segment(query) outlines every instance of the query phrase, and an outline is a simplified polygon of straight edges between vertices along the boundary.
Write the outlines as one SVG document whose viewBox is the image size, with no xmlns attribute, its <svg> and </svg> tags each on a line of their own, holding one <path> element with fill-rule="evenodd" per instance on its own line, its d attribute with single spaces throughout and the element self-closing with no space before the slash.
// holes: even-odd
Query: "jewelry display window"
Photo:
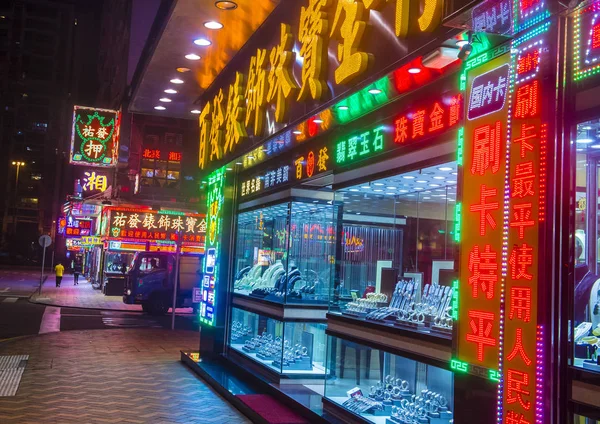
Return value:
<svg viewBox="0 0 600 424">
<path fill-rule="evenodd" d="M 574 317 L 571 329 L 573 344 L 573 366 L 600 373 L 600 210 L 598 190 L 600 186 L 600 129 L 600 119 L 594 119 L 577 125 L 576 151 L 575 160 L 575 181 L 573 206 L 575 219 L 574 249 Z"/>
<path fill-rule="evenodd" d="M 284 322 L 255 313 L 233 307 L 230 334 L 230 348 L 241 354 L 278 373 L 286 375 L 303 375 L 322 378 L 325 374 L 325 366 L 326 340 L 324 323 L 302 322 Z"/>
<path fill-rule="evenodd" d="M 396 424 L 415 423 L 448 424 L 453 422 L 454 394 L 454 384 L 453 375 L 451 371 L 366 346 L 356 342 L 328 335 L 329 348 L 325 394 L 326 399 L 369 422 L 380 424 Z"/>
<path fill-rule="evenodd" d="M 238 217 L 235 260 L 234 293 L 279 303 L 305 303 L 326 305 L 328 301 L 329 287 L 335 242 L 335 227 L 333 223 L 332 204 L 325 201 L 311 200 L 307 201 L 292 201 L 240 213 Z"/>
<path fill-rule="evenodd" d="M 329 312 L 372 322 L 431 334 L 446 338 L 452 337 L 453 320 L 451 314 L 453 283 L 458 277 L 457 263 L 458 247 L 454 237 L 457 172 L 456 162 L 450 162 L 341 189 L 335 193 L 335 200 L 341 219 L 341 236 L 336 246 L 336 259 Z"/>
</svg>

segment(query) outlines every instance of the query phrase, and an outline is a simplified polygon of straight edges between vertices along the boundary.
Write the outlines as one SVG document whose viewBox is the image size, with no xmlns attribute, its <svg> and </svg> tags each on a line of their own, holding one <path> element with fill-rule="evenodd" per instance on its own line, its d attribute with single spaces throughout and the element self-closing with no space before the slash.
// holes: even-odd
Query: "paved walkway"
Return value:
<svg viewBox="0 0 600 424">
<path fill-rule="evenodd" d="M 69 331 L 14 340 L 0 344 L 0 355 L 30 355 L 16 397 L 0 397 L 0 423 L 249 423 L 240 413 L 179 362 L 179 350 L 197 350 L 199 337 L 197 332 L 159 330 L 118 330 Z"/>
<path fill-rule="evenodd" d="M 55 287 L 55 277 L 52 273 L 46 280 L 43 286 L 41 296 L 36 291 L 30 300 L 34 302 L 49 305 L 65 307 L 78 307 L 98 309 L 109 309 L 129 311 L 141 311 L 141 305 L 129 305 L 122 303 L 122 296 L 106 296 L 99 290 L 93 288 L 91 284 L 84 277 L 80 276 L 79 280 L 79 284 L 75 287 L 72 273 L 68 274 L 63 277 L 60 288 Z"/>
</svg>

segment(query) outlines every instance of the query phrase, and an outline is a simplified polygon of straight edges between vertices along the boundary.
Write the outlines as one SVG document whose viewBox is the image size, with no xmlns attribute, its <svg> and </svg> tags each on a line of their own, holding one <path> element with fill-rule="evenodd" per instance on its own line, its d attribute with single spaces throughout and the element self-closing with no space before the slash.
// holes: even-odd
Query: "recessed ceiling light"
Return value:
<svg viewBox="0 0 600 424">
<path fill-rule="evenodd" d="M 155 106 L 154 109 L 157 110 L 162 110 L 160 111 L 167 109 L 163 106 L 157 105 L 159 106 Z"/>
<path fill-rule="evenodd" d="M 256 158 L 252 155 L 248 155 L 247 157 L 249 160 L 253 160 Z"/>
<path fill-rule="evenodd" d="M 405 179 L 412 179 L 416 178 L 413 176 L 407 175 L 402 177 Z"/>
<path fill-rule="evenodd" d="M 392 186 L 388 186 L 387 189 L 392 190 L 394 190 L 398 187 Z"/>
<path fill-rule="evenodd" d="M 582 144 L 588 144 L 594 142 L 594 140 L 588 137 L 584 137 L 586 138 L 577 139 L 576 142 Z"/>
<path fill-rule="evenodd" d="M 215 6 L 220 9 L 223 10 L 232 10 L 237 8 L 237 3 L 233 1 L 223 0 L 219 0 L 215 2 Z"/>
<path fill-rule="evenodd" d="M 339 107 L 338 105 L 338 110 L 342 110 L 344 111 L 349 109 L 349 107 L 344 105 L 340 105 Z"/>
<path fill-rule="evenodd" d="M 184 55 L 186 56 L 184 57 L 189 60 L 199 60 L 201 57 L 199 55 L 192 53 Z"/>
<path fill-rule="evenodd" d="M 419 74 L 421 72 L 421 68 L 417 67 L 412 67 L 408 69 L 408 72 L 411 74 Z"/>
<path fill-rule="evenodd" d="M 196 109 L 189 111 L 194 114 L 200 114 L 201 112 L 200 110 Z"/>
<path fill-rule="evenodd" d="M 299 135 L 302 134 L 302 131 L 298 130 L 294 130 L 293 132 L 292 130 L 293 134 Z"/>
<path fill-rule="evenodd" d="M 205 22 L 204 25 L 206 28 L 215 30 L 223 28 L 223 24 L 220 23 L 215 21 L 207 21 L 209 22 Z"/>
<path fill-rule="evenodd" d="M 429 184 L 430 187 L 438 187 L 441 185 L 437 184 Z"/>
<path fill-rule="evenodd" d="M 175 79 L 171 79 L 170 82 L 176 84 L 183 84 L 184 81 L 178 78 L 173 78 Z"/>
<path fill-rule="evenodd" d="M 373 89 L 369 89 L 368 92 L 369 93 L 375 95 L 379 94 L 383 91 L 382 90 L 374 88 Z"/>
<path fill-rule="evenodd" d="M 385 184 L 378 182 L 374 183 L 373 184 L 373 185 L 378 186 L 384 186 Z"/>
<path fill-rule="evenodd" d="M 452 172 L 451 175 L 453 175 L 457 176 L 459 174 L 456 172 Z"/>
<path fill-rule="evenodd" d="M 427 183 L 427 181 L 425 180 L 417 180 L 414 182 L 422 184 Z"/>
<path fill-rule="evenodd" d="M 399 192 L 403 193 L 407 193 L 409 191 L 405 189 L 400 189 Z"/>
<path fill-rule="evenodd" d="M 461 48 L 466 45 L 470 43 L 469 42 L 468 40 L 459 40 L 455 42 L 456 46 Z"/>
<path fill-rule="evenodd" d="M 176 94 L 177 92 L 176 90 L 172 89 L 168 89 L 164 90 L 165 93 L 170 94 Z"/>
<path fill-rule="evenodd" d="M 226 170 L 228 171 L 232 171 L 233 169 L 234 168 L 227 167 Z"/>
<path fill-rule="evenodd" d="M 381 192 L 384 190 L 380 189 L 375 189 L 372 191 L 377 192 Z"/>
<path fill-rule="evenodd" d="M 368 186 L 361 186 L 362 189 L 370 189 L 370 186 L 366 185 Z"/>
<path fill-rule="evenodd" d="M 448 180 L 445 182 L 452 184 L 456 183 L 458 181 L 454 180 Z"/>
<path fill-rule="evenodd" d="M 424 188 L 422 187 L 416 187 L 413 189 L 418 190 L 424 190 Z"/>
<path fill-rule="evenodd" d="M 360 215 L 362 213 L 360 212 L 356 212 L 356 215 Z"/>
<path fill-rule="evenodd" d="M 194 44 L 198 45 L 199 46 L 210 46 L 212 43 L 208 39 L 204 38 L 199 38 L 195 40 L 194 39 Z"/>
<path fill-rule="evenodd" d="M 433 178 L 437 180 L 443 180 L 446 178 L 443 176 L 434 176 Z"/>
<path fill-rule="evenodd" d="M 594 149 L 600 149 L 600 144 L 594 144 L 596 145 L 592 145 L 591 148 Z"/>
<path fill-rule="evenodd" d="M 183 67 L 180 67 L 176 68 L 177 71 L 181 73 L 189 72 L 190 70 L 189 68 Z"/>
<path fill-rule="evenodd" d="M 317 118 L 313 120 L 314 123 L 319 124 L 323 123 L 323 120 L 319 118 Z"/>
<path fill-rule="evenodd" d="M 354 192 L 358 192 L 359 190 L 360 189 L 352 188 L 350 189 L 349 190 L 349 191 Z"/>
<path fill-rule="evenodd" d="M 162 98 L 160 98 L 159 101 L 167 103 L 171 102 L 172 100 L 168 98 L 164 97 Z"/>
<path fill-rule="evenodd" d="M 387 192 L 384 194 L 389 195 L 395 195 L 395 193 L 391 192 Z"/>
<path fill-rule="evenodd" d="M 439 167 L 438 170 L 443 171 L 451 171 L 454 169 L 450 167 Z"/>
<path fill-rule="evenodd" d="M 234 164 L 239 165 L 243 165 L 243 163 L 241 162 L 237 162 Z"/>
</svg>

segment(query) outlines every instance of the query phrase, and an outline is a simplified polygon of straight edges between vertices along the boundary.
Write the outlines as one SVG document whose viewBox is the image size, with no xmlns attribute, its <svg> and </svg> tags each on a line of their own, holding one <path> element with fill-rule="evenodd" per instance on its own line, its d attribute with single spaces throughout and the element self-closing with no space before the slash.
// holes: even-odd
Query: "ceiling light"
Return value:
<svg viewBox="0 0 600 424">
<path fill-rule="evenodd" d="M 387 189 L 391 190 L 395 190 L 397 187 L 392 186 L 388 186 Z"/>
<path fill-rule="evenodd" d="M 459 40 L 455 42 L 456 46 L 461 48 L 466 45 L 470 43 L 469 42 L 468 40 Z"/>
<path fill-rule="evenodd" d="M 255 158 L 253 155 L 249 155 L 248 154 L 247 159 L 252 160 L 256 159 Z"/>
<path fill-rule="evenodd" d="M 419 74 L 421 72 L 421 68 L 417 67 L 412 67 L 408 69 L 408 73 L 413 74 Z"/>
<path fill-rule="evenodd" d="M 234 164 L 239 165 L 243 165 L 243 163 L 241 162 L 237 162 Z"/>
<path fill-rule="evenodd" d="M 172 89 L 168 89 L 164 90 L 165 93 L 170 94 L 176 94 L 177 92 L 176 90 Z"/>
<path fill-rule="evenodd" d="M 381 192 L 384 190 L 380 189 L 375 189 L 372 191 L 377 192 Z"/>
<path fill-rule="evenodd" d="M 302 134 L 302 131 L 298 130 L 294 130 L 293 132 L 292 130 L 293 134 L 300 135 Z"/>
<path fill-rule="evenodd" d="M 233 169 L 229 167 L 227 167 L 226 170 L 228 171 L 232 171 Z"/>
<path fill-rule="evenodd" d="M 219 0 L 215 2 L 215 6 L 220 9 L 223 10 L 232 10 L 237 8 L 237 3 L 233 1 L 221 0 Z"/>
<path fill-rule="evenodd" d="M 443 176 L 434 176 L 433 178 L 437 180 L 442 180 L 446 178 Z"/>
<path fill-rule="evenodd" d="M 407 193 L 409 191 L 405 189 L 400 189 L 399 192 L 403 193 Z"/>
<path fill-rule="evenodd" d="M 200 110 L 196 109 L 189 111 L 194 114 L 200 114 L 201 112 Z"/>
<path fill-rule="evenodd" d="M 189 72 L 190 70 L 189 68 L 183 67 L 180 67 L 176 68 L 177 71 L 181 73 Z"/>
<path fill-rule="evenodd" d="M 356 215 L 360 215 L 362 213 L 360 212 L 356 212 Z"/>
<path fill-rule="evenodd" d="M 198 45 L 199 46 L 209 46 L 213 43 L 207 39 L 203 38 L 199 38 L 195 40 L 194 39 L 194 44 Z"/>
<path fill-rule="evenodd" d="M 421 198 L 425 200 L 429 200 L 432 198 L 427 196 L 425 197 Z"/>
<path fill-rule="evenodd" d="M 457 176 L 459 174 L 456 172 L 452 172 L 451 175 L 453 175 Z"/>
<path fill-rule="evenodd" d="M 418 190 L 424 190 L 424 188 L 422 187 L 416 187 L 413 189 Z"/>
<path fill-rule="evenodd" d="M 344 105 L 340 105 L 339 107 L 338 105 L 338 110 L 340 110 L 344 111 L 349 109 L 349 107 Z"/>
<path fill-rule="evenodd" d="M 413 176 L 407 175 L 402 177 L 405 179 L 412 179 L 416 178 Z"/>
<path fill-rule="evenodd" d="M 193 53 L 192 53 L 185 55 L 185 58 L 189 60 L 199 60 L 201 58 L 200 56 Z"/>
<path fill-rule="evenodd" d="M 157 105 L 159 106 L 155 106 L 154 109 L 157 110 L 162 110 L 160 111 L 167 109 L 163 106 Z"/>
<path fill-rule="evenodd" d="M 369 88 L 368 93 L 375 95 L 379 94 L 383 91 L 382 90 L 375 88 L 371 89 L 370 90 Z"/>
<path fill-rule="evenodd" d="M 438 187 L 441 185 L 437 184 L 429 184 L 430 187 Z"/>
<path fill-rule="evenodd" d="M 389 195 L 395 195 L 395 193 L 391 192 L 387 192 L 384 194 Z"/>
<path fill-rule="evenodd" d="M 443 172 L 451 171 L 454 169 L 450 167 L 441 167 L 437 169 L 440 171 L 445 171 Z"/>
<path fill-rule="evenodd" d="M 593 128 L 591 126 L 587 125 L 580 128 L 583 130 L 592 130 Z"/>
<path fill-rule="evenodd" d="M 596 145 L 592 145 L 591 148 L 594 149 L 600 149 L 600 144 L 594 144 Z"/>
<path fill-rule="evenodd" d="M 454 180 L 448 180 L 445 182 L 452 184 L 456 183 L 458 181 Z"/>
<path fill-rule="evenodd" d="M 576 141 L 581 144 L 588 144 L 594 142 L 594 140 L 588 137 L 583 137 L 585 138 L 578 138 Z"/>
<path fill-rule="evenodd" d="M 373 184 L 373 185 L 378 186 L 384 186 L 385 184 L 378 182 L 374 183 Z"/>
<path fill-rule="evenodd" d="M 319 118 L 317 118 L 313 120 L 314 123 L 319 124 L 323 123 L 323 120 Z"/>
<path fill-rule="evenodd" d="M 366 185 L 368 186 L 361 186 L 362 189 L 370 189 L 370 186 Z"/>
<path fill-rule="evenodd" d="M 350 189 L 349 190 L 349 191 L 354 192 L 358 192 L 359 190 L 360 189 L 352 188 Z"/>
<path fill-rule="evenodd" d="M 220 23 L 215 21 L 207 21 L 209 22 L 205 22 L 204 25 L 206 28 L 215 30 L 223 28 L 223 24 Z"/>
<path fill-rule="evenodd" d="M 171 79 L 170 82 L 176 84 L 183 84 L 184 81 L 178 78 L 173 78 L 175 79 Z"/>
<path fill-rule="evenodd" d="M 428 182 L 425 180 L 417 180 L 414 182 L 419 183 L 423 184 Z"/>
</svg>

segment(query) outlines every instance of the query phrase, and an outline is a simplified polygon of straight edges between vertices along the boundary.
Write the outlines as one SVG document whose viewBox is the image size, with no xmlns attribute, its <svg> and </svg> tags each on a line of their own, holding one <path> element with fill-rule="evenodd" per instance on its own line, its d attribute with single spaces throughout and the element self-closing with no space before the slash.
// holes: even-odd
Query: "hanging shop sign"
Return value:
<svg viewBox="0 0 600 424">
<path fill-rule="evenodd" d="M 75 238 L 68 238 L 65 240 L 66 244 L 66 249 L 69 251 L 82 251 L 84 248 L 81 239 Z"/>
<path fill-rule="evenodd" d="M 118 154 L 120 123 L 120 114 L 118 111 L 85 107 L 79 106 L 74 107 L 71 141 L 70 164 L 102 167 L 112 167 L 116 165 Z"/>
<path fill-rule="evenodd" d="M 112 184 L 113 172 L 110 170 L 102 170 L 98 168 L 89 168 L 87 169 L 83 168 L 80 172 L 76 173 L 77 178 L 75 179 L 74 190 L 74 195 L 80 198 L 84 198 L 105 192 Z"/>
<path fill-rule="evenodd" d="M 460 239 L 461 245 L 459 298 L 459 322 L 457 352 L 458 359 L 464 363 L 491 370 L 497 370 L 500 348 L 501 281 L 502 276 L 505 180 L 507 159 L 506 141 L 508 116 L 508 86 L 510 66 L 510 55 L 504 54 L 467 72 L 466 113 L 462 151 L 462 190 Z"/>
<path fill-rule="evenodd" d="M 92 220 L 88 219 L 77 219 L 70 215 L 66 217 L 59 217 L 57 224 L 57 230 L 58 234 L 63 235 L 70 238 L 75 237 L 88 236 L 92 233 L 93 225 Z"/>
<path fill-rule="evenodd" d="M 215 313 L 216 301 L 217 301 L 215 287 L 219 283 L 219 279 L 221 268 L 220 258 L 224 200 L 225 180 L 225 169 L 221 168 L 213 173 L 208 177 L 207 200 L 207 204 L 208 212 L 207 216 L 208 224 L 208 230 L 205 248 L 204 269 L 204 274 L 201 289 L 200 314 L 200 320 L 204 325 L 214 326 L 217 318 Z"/>
<path fill-rule="evenodd" d="M 507 34 L 511 32 L 513 20 L 513 0 L 494 0 L 490 1 L 484 1 L 473 8 L 472 13 L 472 17 L 473 31 L 476 32 L 502 34 Z"/>
<path fill-rule="evenodd" d="M 574 44 L 573 71 L 573 77 L 575 81 L 581 80 L 600 72 L 600 2 L 596 2 L 575 12 L 574 27 Z"/>
<path fill-rule="evenodd" d="M 101 237 L 95 236 L 85 236 L 81 237 L 81 244 L 86 247 L 94 246 L 95 245 L 99 245 L 103 244 Z"/>
<path fill-rule="evenodd" d="M 172 214 L 167 212 L 159 211 L 111 208 L 107 218 L 110 223 L 108 237 L 115 239 L 125 239 L 157 241 L 179 241 L 193 243 L 204 243 L 207 225 L 204 215 L 199 214 L 183 213 Z"/>
<path fill-rule="evenodd" d="M 293 119 L 306 114 L 306 102 L 316 106 L 340 94 L 375 71 L 390 66 L 405 54 L 431 40 L 442 19 L 444 4 L 443 0 L 395 0 L 391 1 L 369 0 L 357 1 L 306 0 L 296 13 L 289 13 L 291 23 L 268 22 L 262 29 L 266 35 L 256 40 L 271 40 L 259 45 L 243 66 L 219 79 L 229 79 L 229 83 L 220 85 L 218 81 L 209 93 L 199 117 L 200 134 L 199 167 L 207 171 L 239 155 L 252 138 L 262 138 L 266 133 L 273 134 Z M 299 132 L 310 132 L 309 124 Z M 371 30 L 365 32 L 367 25 Z"/>
<path fill-rule="evenodd" d="M 146 159 L 157 160 L 162 160 L 169 161 L 180 162 L 182 157 L 182 153 L 174 151 L 161 151 L 160 149 L 148 148 L 144 148 L 142 152 L 142 158 Z"/>
</svg>

